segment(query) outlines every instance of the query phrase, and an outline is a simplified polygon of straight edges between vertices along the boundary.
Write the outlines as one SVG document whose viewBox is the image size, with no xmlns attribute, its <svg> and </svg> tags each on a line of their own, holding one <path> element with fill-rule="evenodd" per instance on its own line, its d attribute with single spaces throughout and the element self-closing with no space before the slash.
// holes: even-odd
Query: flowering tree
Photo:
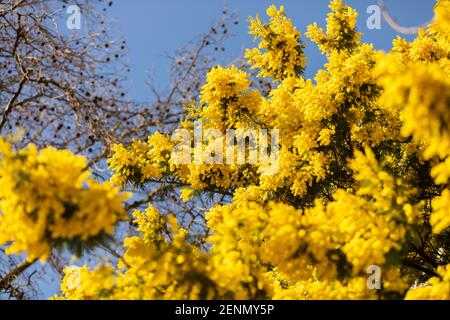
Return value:
<svg viewBox="0 0 450 320">
<path fill-rule="evenodd" d="M 223 43 L 231 34 L 230 26 L 235 23 L 235 17 L 225 10 L 219 20 L 213 23 L 210 30 L 168 57 L 171 67 L 170 82 L 164 91 L 148 82 L 155 99 L 147 102 L 134 101 L 126 94 L 129 84 L 127 58 L 127 41 L 116 36 L 115 24 L 108 19 L 107 12 L 113 1 L 98 0 L 94 2 L 86 0 L 72 1 L 68 4 L 66 0 L 9 0 L 0 2 L 0 127 L 1 133 L 14 150 L 24 149 L 31 142 L 38 150 L 50 145 L 59 149 L 68 149 L 84 158 L 84 174 L 89 170 L 98 182 L 109 180 L 109 173 L 106 167 L 106 160 L 114 143 L 128 144 L 133 139 L 144 139 L 157 128 L 163 132 L 170 132 L 183 116 L 183 104 L 197 96 L 206 73 L 215 62 L 217 51 L 222 51 Z M 103 234 L 94 241 L 59 242 L 49 245 L 47 264 L 34 263 L 32 257 L 22 263 L 24 257 L 18 254 L 6 254 L 6 245 L 0 247 L 0 297 L 26 298 L 35 297 L 43 279 L 50 282 L 49 274 L 56 277 L 71 259 L 65 247 L 78 254 L 90 248 L 89 259 L 95 258 L 92 249 L 97 248 L 96 256 L 117 255 L 115 251 L 121 242 Z M 171 186 L 152 186 L 145 189 L 133 190 L 134 197 L 126 204 L 126 213 L 151 200 L 156 205 L 171 190 Z M 79 30 L 67 30 L 66 21 L 75 4 L 82 16 Z M 177 198 L 171 198 L 171 211 L 175 204 L 183 202 Z M 125 231 L 127 222 L 119 224 L 121 234 Z M 56 189 L 40 182 L 39 188 Z M 59 168 L 57 174 L 65 173 L 65 168 Z M 14 214 L 8 218 L 16 220 L 18 216 Z M 182 214 L 189 214 L 185 207 Z M 159 206 L 160 211 L 165 212 L 163 206 Z M 46 230 L 42 227 L 30 230 Z M 55 152 L 51 157 L 59 157 Z M 5 224 L 6 231 L 11 229 Z"/>
<path fill-rule="evenodd" d="M 315 24 L 308 27 L 306 36 L 316 43 L 329 62 L 311 79 L 304 79 L 303 73 L 306 63 L 300 34 L 287 17 L 283 7 L 267 9 L 268 21 L 263 23 L 259 17 L 250 18 L 250 32 L 259 44 L 245 53 L 246 65 L 211 68 L 197 97 L 187 104 L 176 134 L 155 132 L 148 139 L 113 145 L 108 163 L 113 173 L 109 183 L 99 184 L 83 171 L 82 160 L 64 151 L 45 149 L 39 153 L 33 146 L 16 153 L 2 141 L 1 183 L 8 186 L 0 195 L 0 243 L 9 245 L 8 253 L 26 252 L 29 259 L 48 257 L 48 249 L 62 242 L 85 241 L 111 231 L 112 225 L 124 216 L 120 204 L 127 196 L 119 193 L 118 188 L 143 188 L 156 185 L 163 191 L 169 186 L 166 204 L 174 193 L 183 200 L 190 215 L 182 215 L 183 204 L 169 211 L 149 202 L 146 210 L 134 209 L 132 223 L 136 230 L 124 239 L 122 252 L 114 262 L 102 262 L 96 267 L 67 267 L 61 285 L 62 299 L 424 299 L 450 298 L 450 186 L 450 112 L 450 0 L 438 0 L 435 21 L 412 42 L 397 37 L 390 52 L 383 53 L 360 41 L 361 34 L 355 30 L 357 12 L 338 0 L 332 0 L 325 31 Z M 223 154 L 234 159 L 236 149 L 229 147 L 229 130 L 248 132 L 244 140 L 243 161 L 224 161 Z M 252 157 L 269 135 L 273 138 L 265 156 Z M 44 175 L 53 181 L 34 193 Z M 276 162 L 276 170 L 268 173 L 266 168 Z M 74 170 L 57 170 L 64 163 Z M 13 218 L 21 221 L 12 228 Z M 33 201 L 22 202 L 25 196 Z"/>
</svg>

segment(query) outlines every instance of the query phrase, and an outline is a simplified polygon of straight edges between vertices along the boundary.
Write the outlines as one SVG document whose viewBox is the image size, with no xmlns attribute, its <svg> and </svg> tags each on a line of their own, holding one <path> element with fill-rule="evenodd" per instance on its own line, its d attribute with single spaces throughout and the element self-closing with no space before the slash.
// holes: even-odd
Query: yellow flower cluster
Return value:
<svg viewBox="0 0 450 320">
<path fill-rule="evenodd" d="M 361 34 L 355 31 L 356 22 L 358 14 L 357 11 L 342 3 L 342 0 L 331 0 L 329 7 L 332 11 L 328 15 L 326 20 L 327 24 L 327 29 L 325 33 L 316 23 L 309 26 L 306 35 L 313 41 L 318 44 L 319 48 L 324 53 L 330 53 L 336 50 L 338 51 L 345 50 L 352 50 L 356 45 L 357 47 Z"/>
<path fill-rule="evenodd" d="M 450 117 L 448 110 L 448 102 L 450 98 L 450 80 L 448 76 L 448 72 L 443 65 L 448 63 L 448 58 L 446 63 L 427 61 L 427 63 L 415 62 L 402 64 L 395 56 L 382 58 L 378 68 L 382 74 L 379 78 L 379 83 L 384 89 L 383 95 L 380 100 L 384 108 L 401 108 L 402 121 L 403 125 L 401 131 L 404 136 L 412 135 L 417 142 L 425 144 L 424 157 L 429 158 L 435 155 L 444 158 L 449 155 L 450 147 L 450 139 L 449 132 L 446 127 Z"/>
<path fill-rule="evenodd" d="M 316 208 L 302 212 L 284 204 L 269 203 L 266 207 L 254 203 L 244 202 L 239 204 L 213 208 L 207 213 L 206 217 L 213 234 L 208 240 L 212 247 L 206 254 L 186 242 L 186 231 L 179 227 L 173 216 L 162 218 L 152 206 L 145 213 L 135 212 L 136 220 L 141 236 L 126 238 L 123 246 L 127 248 L 114 273 L 110 267 L 101 266 L 95 269 L 69 267 L 65 271 L 65 277 L 61 288 L 65 299 L 218 299 L 224 298 L 243 299 L 273 298 L 318 299 L 351 299 L 374 298 L 376 294 L 367 288 L 364 268 L 370 263 L 384 264 L 384 253 L 396 247 L 403 238 L 400 225 L 388 221 L 381 216 L 377 221 L 373 221 L 374 212 L 368 212 L 370 205 L 342 192 L 329 207 L 317 204 Z M 405 281 L 396 270 L 386 265 L 386 275 L 382 278 L 386 286 L 402 292 L 406 290 Z M 342 282 L 335 279 L 337 275 L 348 278 L 348 282 Z M 352 222 L 361 216 L 365 217 L 357 226 Z M 350 259 L 344 266 L 340 265 L 346 258 Z"/>
<path fill-rule="evenodd" d="M 269 22 L 263 25 L 259 18 L 251 19 L 250 33 L 260 40 L 259 48 L 246 52 L 249 65 L 260 70 L 259 76 L 272 77 L 273 87 L 266 97 L 252 88 L 250 75 L 234 66 L 214 68 L 207 74 L 198 105 L 191 108 L 180 126 L 194 135 L 195 121 L 222 134 L 228 129 L 276 129 L 280 131 L 278 171 L 273 175 L 262 175 L 265 163 L 239 164 L 177 163 L 170 153 L 176 141 L 156 132 L 146 143 L 134 141 L 128 148 L 118 144 L 109 163 L 114 173 L 112 180 L 120 185 L 130 182 L 139 184 L 171 178 L 182 184 L 181 199 L 189 201 L 206 190 L 231 195 L 230 204 L 211 207 L 205 217 L 208 236 L 201 247 L 189 242 L 189 230 L 181 227 L 174 216 L 163 217 L 151 206 L 144 212 L 134 212 L 140 235 L 124 239 L 126 251 L 117 266 L 92 269 L 67 269 L 62 289 L 65 298 L 172 299 L 204 298 L 269 299 L 310 299 L 449 298 L 449 275 L 440 251 L 446 249 L 448 240 L 450 196 L 450 133 L 449 128 L 450 74 L 448 12 L 450 0 L 439 0 L 436 9 L 437 19 L 411 43 L 398 37 L 389 53 L 376 52 L 372 45 L 360 43 L 360 34 L 355 30 L 357 12 L 338 0 L 332 0 L 325 31 L 315 25 L 309 26 L 307 34 L 326 55 L 328 61 L 312 80 L 300 76 L 305 63 L 300 35 L 285 16 L 284 8 L 269 7 Z M 374 265 L 381 268 L 381 288 L 374 290 L 367 286 L 367 268 Z M 427 281 L 427 286 L 411 289 L 418 272 L 420 277 L 436 275 Z M 204 153 L 203 147 L 189 145 L 187 151 Z"/>
<path fill-rule="evenodd" d="M 108 161 L 109 166 L 114 172 L 110 181 L 115 185 L 122 186 L 129 182 L 137 184 L 141 184 L 153 178 L 159 178 L 170 170 L 171 163 L 169 161 L 171 152 L 173 145 L 167 137 L 157 132 L 148 138 L 148 144 L 135 140 L 132 141 L 131 145 L 127 148 L 120 144 L 117 144 L 112 147 L 113 155 Z"/>
<path fill-rule="evenodd" d="M 450 1 L 446 0 L 439 0 L 435 8 L 435 20 L 429 27 L 430 33 L 436 37 L 436 41 L 438 42 L 440 46 L 446 50 L 447 54 L 450 52 Z"/>
<path fill-rule="evenodd" d="M 234 66 L 230 68 L 226 68 L 219 66 L 212 69 L 207 75 L 207 82 L 203 87 L 201 93 L 201 99 L 211 105 L 216 105 L 220 106 L 221 103 L 238 98 L 242 94 L 247 91 L 250 83 L 248 76 L 245 72 L 241 71 Z"/>
<path fill-rule="evenodd" d="M 206 105 L 200 113 L 200 117 L 205 120 L 207 126 L 223 131 L 227 128 L 238 127 L 245 127 L 243 118 L 248 117 L 258 108 L 261 98 L 257 91 L 249 91 L 250 82 L 248 74 L 238 69 L 234 66 L 227 68 L 217 66 L 210 71 L 207 75 L 207 82 L 202 88 L 200 95 L 201 101 Z"/>
<path fill-rule="evenodd" d="M 450 62 L 449 49 L 448 10 L 450 6 L 450 0 L 440 0 L 435 8 L 436 19 L 427 30 L 420 30 L 417 38 L 410 43 L 400 37 L 394 41 L 392 51 L 386 55 L 380 54 L 374 74 L 377 79 L 377 83 L 383 88 L 383 93 L 379 100 L 380 106 L 386 110 L 392 110 L 400 115 L 401 121 L 401 134 L 405 137 L 412 137 L 419 152 L 418 156 L 421 162 L 428 161 L 432 167 L 430 173 L 436 184 L 445 186 L 444 190 L 437 188 L 438 193 L 432 200 L 432 209 L 429 220 L 435 234 L 439 234 L 450 226 L 448 215 L 449 194 L 448 185 L 450 174 L 450 132 L 448 125 L 450 118 L 449 104 L 450 98 Z"/>
<path fill-rule="evenodd" d="M 430 219 L 430 224 L 432 225 L 434 233 L 439 234 L 450 226 L 450 189 L 445 189 L 442 193 L 442 195 L 434 198 L 432 203 L 433 209 Z"/>
<path fill-rule="evenodd" d="M 344 285 L 341 281 L 320 281 L 316 279 L 312 279 L 307 281 L 299 281 L 294 285 L 284 289 L 278 282 L 275 287 L 275 294 L 272 299 L 281 300 L 351 300 L 372 299 L 376 298 L 373 291 L 371 293 L 367 288 L 366 279 L 363 277 L 357 277 L 350 279 L 348 283 Z"/>
<path fill-rule="evenodd" d="M 110 266 L 101 266 L 92 271 L 87 267 L 72 267 L 64 267 L 64 277 L 61 283 L 61 292 L 63 292 L 67 298 L 79 300 L 87 300 L 96 298 L 99 292 L 104 292 L 104 294 L 110 293 L 116 283 L 113 277 L 114 269 Z M 55 299 L 60 299 L 59 297 L 55 297 Z"/>
<path fill-rule="evenodd" d="M 39 151 L 32 145 L 22 150 L 15 152 L 10 145 L 3 140 L 0 140 L 0 245 L 9 244 L 6 253 L 11 254 L 19 254 L 26 253 L 29 261 L 37 259 L 45 260 L 49 255 L 53 247 L 91 240 L 104 234 L 112 234 L 117 220 L 123 218 L 125 214 L 121 204 L 128 196 L 124 194 L 119 194 L 119 190 L 108 183 L 101 184 L 90 178 L 91 172 L 86 169 L 86 160 L 82 157 L 74 155 L 65 150 L 59 150 L 49 147 Z"/>
<path fill-rule="evenodd" d="M 405 299 L 410 300 L 450 300 L 450 265 L 438 267 L 437 272 L 438 276 L 433 277 L 429 279 L 427 283 L 419 287 L 409 290 L 405 298 Z"/>
<path fill-rule="evenodd" d="M 208 255 L 194 249 L 183 240 L 184 233 L 173 220 L 166 226 L 166 220 L 151 206 L 143 213 L 136 210 L 135 215 L 141 237 L 126 238 L 124 246 L 128 248 L 121 263 L 126 269 L 125 274 L 120 273 L 115 280 L 107 280 L 107 284 L 118 282 L 113 293 L 100 288 L 97 293 L 106 295 L 87 295 L 84 288 L 80 286 L 75 294 L 62 290 L 67 298 L 78 298 L 86 296 L 98 298 L 199 298 L 199 289 L 206 290 L 208 298 L 230 297 L 239 299 L 256 298 L 354 299 L 359 298 L 374 298 L 374 293 L 367 289 L 363 276 L 368 265 L 375 264 L 383 267 L 386 263 L 386 254 L 400 250 L 407 231 L 407 220 L 413 219 L 412 210 L 404 209 L 398 199 L 402 197 L 399 191 L 390 189 L 393 185 L 392 178 L 380 169 L 370 150 L 366 150 L 367 155 L 359 153 L 351 166 L 356 172 L 356 179 L 364 186 L 359 189 L 359 194 L 371 194 L 377 201 L 369 201 L 341 190 L 335 193 L 334 201 L 326 205 L 318 201 L 314 208 L 302 211 L 285 204 L 269 203 L 267 207 L 246 201 L 238 201 L 233 205 L 212 208 L 205 216 L 212 235 L 208 240 L 212 245 Z M 405 281 L 392 266 L 386 265 L 385 283 L 401 292 L 406 290 Z M 162 234 L 170 228 L 179 231 L 183 236 L 175 233 L 172 242 L 166 240 L 171 238 Z M 126 287 L 132 285 L 127 281 L 121 282 L 129 277 L 135 278 L 139 274 L 139 280 L 133 289 Z M 351 279 L 348 285 L 334 279 L 337 275 Z M 372 192 L 367 191 L 367 181 L 377 187 Z M 382 204 L 399 202 L 400 207 L 386 207 Z M 155 276 L 157 266 L 161 266 L 159 270 L 164 270 L 163 275 Z M 100 271 L 92 270 L 93 278 Z M 66 277 L 71 278 L 72 268 Z M 188 270 L 194 274 L 185 276 Z"/>
<path fill-rule="evenodd" d="M 292 21 L 285 16 L 285 11 L 282 5 L 279 10 L 273 5 L 266 10 L 270 20 L 267 24 L 263 24 L 258 16 L 255 18 L 250 18 L 250 34 L 261 40 L 258 47 L 251 50 L 247 50 L 245 56 L 248 60 L 248 62 L 252 69 L 260 69 L 259 76 L 266 77 L 271 77 L 277 80 L 282 80 L 288 77 L 297 77 L 302 74 L 306 63 L 305 57 L 302 49 L 303 45 L 300 41 L 300 34 L 292 24 Z"/>
<path fill-rule="evenodd" d="M 65 299 L 196 299 L 229 298 L 249 298 L 245 283 L 240 283 L 239 279 L 245 280 L 245 275 L 239 275 L 239 270 L 235 270 L 232 275 L 228 274 L 220 274 L 226 266 L 219 266 L 215 260 L 191 245 L 186 240 L 186 231 L 179 226 L 174 216 L 162 217 L 154 208 L 149 207 L 145 213 L 136 212 L 136 221 L 142 237 L 130 237 L 125 239 L 124 244 L 126 251 L 115 269 L 109 266 L 103 266 L 93 269 L 85 267 L 69 267 L 65 269 L 65 276 L 62 282 L 61 289 Z M 241 295 L 229 286 L 230 278 L 232 283 L 240 287 Z M 240 276 L 235 280 L 233 276 Z M 227 266 L 232 268 L 232 264 Z M 247 287 L 251 286 L 250 282 Z"/>
<path fill-rule="evenodd" d="M 168 165 L 163 161 L 158 161 L 146 154 L 146 148 L 135 147 L 136 141 L 128 149 L 116 145 L 110 165 L 114 172 L 113 181 L 130 180 L 141 184 L 151 177 L 161 178 L 161 168 L 197 191 L 211 186 L 224 189 L 252 184 L 259 184 L 261 200 L 272 199 L 275 192 L 286 189 L 296 197 L 302 197 L 312 188 L 330 178 L 330 168 L 346 161 L 351 154 L 351 146 L 342 144 L 342 136 L 347 128 L 351 129 L 351 137 L 358 143 L 376 146 L 385 138 L 399 138 L 400 119 L 396 115 L 378 108 L 375 101 L 378 92 L 372 76 L 372 71 L 376 55 L 371 46 L 354 42 L 352 51 L 336 51 L 331 54 L 326 70 L 319 71 L 314 82 L 303 79 L 294 73 L 284 76 L 278 86 L 271 91 L 268 99 L 264 98 L 256 91 L 250 89 L 249 75 L 233 66 L 226 68 L 219 66 L 209 72 L 201 92 L 201 106 L 191 110 L 182 127 L 190 128 L 193 137 L 194 126 L 188 119 L 202 121 L 204 128 L 212 128 L 224 133 L 226 129 L 277 129 L 280 133 L 279 167 L 276 176 L 259 175 L 266 167 L 261 161 L 253 165 L 217 164 Z M 291 38 L 298 44 L 298 34 L 284 14 L 284 9 L 272 7 L 267 10 L 271 22 L 263 27 L 257 18 L 253 20 L 251 30 L 260 30 L 259 36 L 265 48 L 275 33 Z M 332 7 L 339 19 L 354 27 L 352 10 L 334 1 Z M 268 49 L 263 58 L 276 64 L 278 58 L 270 54 Z M 263 72 L 268 70 L 268 65 L 254 64 Z M 291 32 L 281 33 L 278 29 L 280 25 Z M 188 147 L 192 154 L 199 151 Z M 140 163 L 128 165 L 129 160 Z M 296 52 L 302 54 L 301 45 Z M 329 23 L 334 23 L 338 20 L 330 19 Z M 226 141 L 220 141 L 224 146 Z"/>
</svg>

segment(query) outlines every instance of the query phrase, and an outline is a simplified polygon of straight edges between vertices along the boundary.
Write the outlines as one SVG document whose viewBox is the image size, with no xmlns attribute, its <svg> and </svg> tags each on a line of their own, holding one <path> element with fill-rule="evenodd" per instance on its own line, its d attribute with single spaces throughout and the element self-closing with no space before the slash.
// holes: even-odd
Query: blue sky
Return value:
<svg viewBox="0 0 450 320">
<path fill-rule="evenodd" d="M 143 101 L 152 98 L 146 84 L 148 70 L 152 70 L 153 75 L 159 87 L 163 89 L 168 80 L 169 68 L 169 60 L 164 57 L 164 53 L 171 53 L 197 36 L 207 31 L 214 20 L 220 17 L 225 4 L 229 11 L 236 12 L 239 18 L 239 24 L 233 27 L 232 32 L 236 35 L 226 42 L 226 52 L 222 58 L 224 62 L 232 60 L 243 52 L 244 48 L 253 46 L 252 37 L 247 34 L 248 28 L 247 20 L 249 16 L 259 15 L 265 18 L 265 9 L 272 4 L 284 5 L 288 15 L 302 34 L 306 31 L 306 26 L 314 22 L 324 27 L 326 14 L 328 13 L 328 0 L 316 0 L 312 1 L 304 0 L 244 0 L 163 0 L 114 0 L 114 4 L 107 12 L 108 18 L 113 19 L 115 24 L 114 29 L 119 30 L 129 44 L 129 55 L 127 59 L 131 68 L 129 97 Z M 420 25 L 430 20 L 433 15 L 432 9 L 436 0 L 386 0 L 386 4 L 399 23 L 405 26 Z M 365 12 L 369 5 L 376 4 L 376 0 L 350 0 L 345 1 L 359 12 L 358 30 L 363 32 L 363 41 L 373 43 L 377 49 L 388 50 L 391 46 L 392 40 L 396 38 L 398 34 L 388 26 L 383 19 L 381 30 L 367 30 L 366 21 L 369 15 Z M 326 59 L 320 54 L 315 45 L 306 41 L 307 45 L 305 50 L 308 58 L 306 77 L 313 77 L 316 71 L 321 68 Z M 57 292 L 58 284 L 52 276 L 42 282 L 42 299 L 53 295 Z M 414 38 L 410 36 L 405 37 L 410 40 Z"/>
<path fill-rule="evenodd" d="M 302 34 L 306 31 L 307 25 L 316 22 L 323 27 L 328 10 L 328 0 L 271 0 L 196 0 L 192 1 L 182 0 L 115 0 L 113 5 L 107 14 L 109 18 L 113 18 L 117 27 L 127 40 L 130 49 L 128 60 L 131 65 L 131 76 L 132 80 L 130 91 L 131 97 L 144 100 L 151 97 L 148 89 L 145 83 L 147 79 L 147 71 L 152 70 L 153 75 L 159 87 L 164 88 L 169 70 L 168 59 L 164 57 L 164 53 L 172 53 L 176 49 L 192 39 L 208 30 L 213 20 L 219 18 L 225 5 L 229 11 L 236 12 L 239 18 L 239 24 L 231 29 L 235 36 L 226 43 L 226 51 L 223 61 L 230 61 L 241 54 L 245 48 L 253 45 L 251 36 L 247 34 L 248 27 L 247 18 L 258 13 L 261 17 L 265 17 L 265 9 L 272 4 L 284 5 L 288 15 Z M 386 5 L 392 14 L 402 25 L 409 26 L 422 24 L 430 20 L 433 15 L 432 9 L 436 0 L 385 0 Z M 383 19 L 381 30 L 369 30 L 366 26 L 366 21 L 369 16 L 366 12 L 368 5 L 376 4 L 377 0 L 350 0 L 344 1 L 359 11 L 358 30 L 364 33 L 363 40 L 374 44 L 376 48 L 386 50 L 391 47 L 392 40 L 398 36 Z M 324 57 L 319 54 L 315 44 L 308 43 L 306 50 L 308 60 L 307 77 L 311 77 L 324 63 Z"/>
</svg>

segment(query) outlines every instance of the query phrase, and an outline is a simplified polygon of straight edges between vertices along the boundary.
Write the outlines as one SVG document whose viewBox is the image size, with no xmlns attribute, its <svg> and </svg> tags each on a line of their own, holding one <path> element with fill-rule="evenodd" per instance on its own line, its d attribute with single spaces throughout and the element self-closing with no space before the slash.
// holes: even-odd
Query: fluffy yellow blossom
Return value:
<svg viewBox="0 0 450 320">
<path fill-rule="evenodd" d="M 343 3 L 342 0 L 332 0 L 329 6 L 332 12 L 328 14 L 326 21 L 327 23 L 327 28 L 325 32 L 315 24 L 309 26 L 306 35 L 308 37 L 313 41 L 318 44 L 319 48 L 325 53 L 330 53 L 335 50 L 339 51 L 344 50 L 350 50 L 354 48 L 359 40 L 361 34 L 355 31 L 356 21 L 358 15 L 356 11 Z"/>
<path fill-rule="evenodd" d="M 450 300 L 450 268 L 447 264 L 447 266 L 442 266 L 437 269 L 438 276 L 433 277 L 424 284 L 416 288 L 409 290 L 405 298 L 405 299 L 410 300 Z"/>
<path fill-rule="evenodd" d="M 113 277 L 114 269 L 111 267 L 103 266 L 91 271 L 88 267 L 84 266 L 85 267 L 67 267 L 63 269 L 64 277 L 61 283 L 61 291 L 68 300 L 98 300 L 109 294 L 113 287 L 115 281 Z"/>
<path fill-rule="evenodd" d="M 300 41 L 300 34 L 292 24 L 292 21 L 285 16 L 285 11 L 283 5 L 278 9 L 273 5 L 266 10 L 270 20 L 267 24 L 263 24 L 258 16 L 254 18 L 250 18 L 250 34 L 254 35 L 255 40 L 260 40 L 259 47 L 251 50 L 247 50 L 245 56 L 253 69 L 260 69 L 259 76 L 266 77 L 272 77 L 277 80 L 282 80 L 288 77 L 299 76 L 303 73 L 306 61 L 303 52 L 303 45 Z"/>
<path fill-rule="evenodd" d="M 450 189 L 445 189 L 442 193 L 442 195 L 434 198 L 432 205 L 432 211 L 430 219 L 430 222 L 433 228 L 434 233 L 438 234 L 450 226 Z"/>
<path fill-rule="evenodd" d="M 100 184 L 90 177 L 92 173 L 86 169 L 86 161 L 83 157 L 74 155 L 66 150 L 59 150 L 49 147 L 39 151 L 32 145 L 16 152 L 4 141 L 0 139 L 0 151 L 1 155 L 0 168 L 0 245 L 8 244 L 7 253 L 21 254 L 26 252 L 28 261 L 32 261 L 37 258 L 44 260 L 50 255 L 52 248 L 66 244 L 73 246 L 80 242 L 98 238 L 105 234 L 112 234 L 117 221 L 124 218 L 122 203 L 129 195 L 119 194 L 119 190 L 108 183 Z"/>
<path fill-rule="evenodd" d="M 238 70 L 234 65 L 229 68 L 225 68 L 219 65 L 219 66 L 213 68 L 207 75 L 207 83 L 203 86 L 201 94 L 201 100 L 211 105 L 219 105 L 226 101 L 235 99 L 247 90 L 250 84 L 248 76 L 245 72 Z"/>
<path fill-rule="evenodd" d="M 437 63 L 430 63 L 426 64 L 414 63 L 407 65 L 401 65 L 396 59 L 387 57 L 380 65 L 378 71 L 383 74 L 379 79 L 379 83 L 383 86 L 384 90 L 380 103 L 384 103 L 384 108 L 401 108 L 401 117 L 403 123 L 401 133 L 406 136 L 411 135 L 419 142 L 426 144 L 425 157 L 429 158 L 435 155 L 442 157 L 446 157 L 449 153 L 450 147 L 450 137 L 447 128 L 447 124 L 449 120 L 448 104 L 450 88 L 450 80 L 445 70 Z"/>
<path fill-rule="evenodd" d="M 113 171 L 112 181 L 118 185 L 133 184 L 172 183 L 176 194 L 184 201 L 198 201 L 207 206 L 203 225 L 191 227 L 172 214 L 162 215 L 151 205 L 144 211 L 133 211 L 137 233 L 124 239 L 124 253 L 115 266 L 68 268 L 61 287 L 64 298 L 85 299 L 292 299 L 449 299 L 449 274 L 447 264 L 450 218 L 450 151 L 449 109 L 450 91 L 449 0 L 439 0 L 435 9 L 436 20 L 412 41 L 397 37 L 390 52 L 377 52 L 371 44 L 361 43 L 361 34 L 356 31 L 357 12 L 339 0 L 332 0 L 325 31 L 313 23 L 306 33 L 326 56 L 327 61 L 312 79 L 304 79 L 302 73 L 305 62 L 300 34 L 286 16 L 284 8 L 272 6 L 266 11 L 270 21 L 264 23 L 257 17 L 250 19 L 250 32 L 259 42 L 258 48 L 246 50 L 247 68 L 216 66 L 207 75 L 197 103 L 191 106 L 180 126 L 193 136 L 199 124 L 222 134 L 228 129 L 279 130 L 279 140 L 270 149 L 278 151 L 277 172 L 272 175 L 264 175 L 265 164 L 259 160 L 253 163 L 209 163 L 202 161 L 179 164 L 170 154 L 177 142 L 167 135 L 155 133 L 145 142 L 133 141 L 129 146 L 115 145 L 109 164 Z M 198 146 L 188 142 L 186 150 L 205 158 L 211 150 L 223 150 L 222 137 Z M 272 86 L 267 95 L 254 89 L 248 67 L 258 69 L 260 77 L 268 77 Z M 380 288 L 368 287 L 368 268 L 374 266 L 380 269 Z M 221 195 L 220 203 L 206 201 L 206 192 Z M 12 150 L 2 147 L 6 158 L 14 159 Z M 202 228 L 206 236 L 199 237 L 197 228 Z"/>
<path fill-rule="evenodd" d="M 111 182 L 116 185 L 122 186 L 129 182 L 136 184 L 142 184 L 153 178 L 159 178 L 164 174 L 168 172 L 173 165 L 170 161 L 170 156 L 173 145 L 169 138 L 158 132 L 156 132 L 148 138 L 148 143 L 133 140 L 130 146 L 126 148 L 122 145 L 115 145 L 111 148 L 114 153 L 112 157 L 108 159 L 109 167 L 113 170 L 113 174 L 111 178 Z"/>
<path fill-rule="evenodd" d="M 180 196 L 183 201 L 186 202 L 192 199 L 193 198 L 195 193 L 194 190 L 188 188 L 184 188 L 181 190 L 181 194 Z"/>
</svg>

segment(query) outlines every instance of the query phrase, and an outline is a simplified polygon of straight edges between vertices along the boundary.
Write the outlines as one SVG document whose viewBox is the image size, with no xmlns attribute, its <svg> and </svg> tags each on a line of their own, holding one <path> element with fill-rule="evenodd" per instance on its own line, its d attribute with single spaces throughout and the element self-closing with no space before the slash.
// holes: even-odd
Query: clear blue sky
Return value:
<svg viewBox="0 0 450 320">
<path fill-rule="evenodd" d="M 225 4 L 230 11 L 236 11 L 240 23 L 231 30 L 237 34 L 226 43 L 227 50 L 222 60 L 229 61 L 241 54 L 243 49 L 252 45 L 252 37 L 247 34 L 248 27 L 247 18 L 258 13 L 261 17 L 265 17 L 265 9 L 272 4 L 284 5 L 289 16 L 303 35 L 308 25 L 315 22 L 324 27 L 326 14 L 328 13 L 328 0 L 275 0 L 271 1 L 263 0 L 151 0 L 114 0 L 113 6 L 107 12 L 107 16 L 114 19 L 116 25 L 113 29 L 119 29 L 127 40 L 129 48 L 129 55 L 127 59 L 131 66 L 131 80 L 130 97 L 142 100 L 149 99 L 151 95 L 145 83 L 147 79 L 147 71 L 151 69 L 159 87 L 163 88 L 168 81 L 169 65 L 168 59 L 164 57 L 164 53 L 172 53 L 176 49 L 209 29 L 212 21 L 219 18 Z M 386 0 L 386 4 L 395 18 L 404 26 L 423 24 L 431 19 L 433 15 L 432 10 L 436 0 Z M 366 10 L 369 5 L 376 4 L 376 0 L 349 0 L 345 1 L 359 12 L 358 30 L 364 33 L 363 41 L 373 43 L 377 49 L 388 50 L 397 34 L 383 20 L 381 30 L 367 30 L 366 25 L 367 15 Z M 319 53 L 315 45 L 307 42 L 306 52 L 308 59 L 306 77 L 312 77 L 323 64 L 325 60 Z M 56 294 L 59 284 L 47 278 L 42 284 L 42 299 Z"/>
</svg>

